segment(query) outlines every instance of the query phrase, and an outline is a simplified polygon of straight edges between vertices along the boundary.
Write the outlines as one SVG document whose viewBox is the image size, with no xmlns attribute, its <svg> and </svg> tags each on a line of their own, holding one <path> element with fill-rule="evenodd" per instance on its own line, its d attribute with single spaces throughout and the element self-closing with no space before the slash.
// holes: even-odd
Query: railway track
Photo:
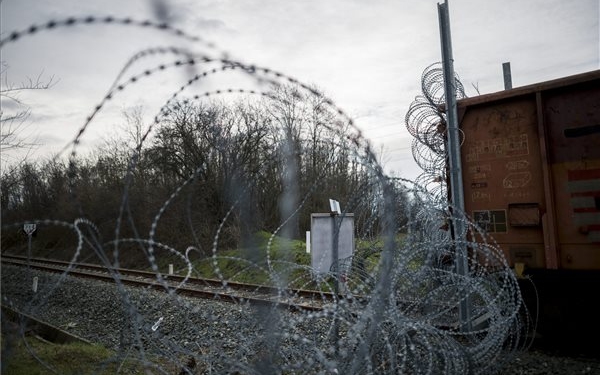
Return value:
<svg viewBox="0 0 600 375">
<path fill-rule="evenodd" d="M 2 255 L 2 263 L 55 273 L 63 273 L 67 272 L 69 276 L 92 279 L 107 282 L 119 282 L 125 285 L 160 290 L 198 298 L 214 299 L 236 303 L 249 303 L 257 305 L 274 305 L 281 308 L 288 308 L 294 310 L 305 310 L 320 311 L 326 306 L 335 302 L 341 297 L 331 293 L 310 290 L 296 289 L 281 289 L 269 286 L 225 281 L 212 279 L 192 277 L 170 274 L 163 274 L 140 270 L 120 268 L 109 268 L 100 265 L 85 263 L 73 263 L 43 258 L 29 258 L 21 256 L 7 255 Z"/>
</svg>

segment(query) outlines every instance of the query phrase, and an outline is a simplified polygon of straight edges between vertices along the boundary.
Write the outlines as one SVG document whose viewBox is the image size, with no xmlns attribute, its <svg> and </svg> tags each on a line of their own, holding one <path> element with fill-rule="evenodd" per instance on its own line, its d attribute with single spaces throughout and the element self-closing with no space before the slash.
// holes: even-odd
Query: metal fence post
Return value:
<svg viewBox="0 0 600 375">
<path fill-rule="evenodd" d="M 447 144 L 449 161 L 450 183 L 450 190 L 453 216 L 453 233 L 457 258 L 457 273 L 464 278 L 468 273 L 468 255 L 466 245 L 466 228 L 464 220 L 455 216 L 464 214 L 464 192 L 462 178 L 460 147 L 460 140 L 456 100 L 456 88 L 453 62 L 448 5 L 447 0 L 442 4 L 438 4 L 443 69 L 447 119 L 447 133 L 448 137 Z M 459 311 L 459 317 L 462 331 L 471 331 L 470 306 L 468 291 L 463 298 L 460 302 Z"/>
</svg>

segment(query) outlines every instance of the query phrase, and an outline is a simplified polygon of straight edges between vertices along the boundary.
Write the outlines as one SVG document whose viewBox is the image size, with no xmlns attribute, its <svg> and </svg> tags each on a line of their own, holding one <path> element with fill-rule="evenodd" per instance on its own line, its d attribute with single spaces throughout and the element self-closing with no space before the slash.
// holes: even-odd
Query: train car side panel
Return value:
<svg viewBox="0 0 600 375">
<path fill-rule="evenodd" d="M 539 136 L 537 126 L 535 101 L 530 95 L 509 98 L 491 103 L 469 107 L 463 112 L 461 128 L 465 136 L 463 146 L 463 178 L 466 210 L 480 227 L 492 236 L 502 249 L 509 260 L 523 262 L 529 267 L 544 267 L 544 240 L 541 222 L 541 212 L 545 211 L 543 186 L 535 181 L 542 181 L 542 165 L 539 157 L 540 151 Z"/>
<path fill-rule="evenodd" d="M 570 269 L 598 269 L 600 264 L 600 80 L 596 79 L 563 88 L 542 92 L 545 125 L 548 132 L 548 137 L 554 193 L 555 210 L 558 222 L 557 233 L 559 248 L 559 260 L 561 268 Z"/>
<path fill-rule="evenodd" d="M 495 239 L 504 252 L 510 264 L 523 263 L 529 268 L 552 269 L 600 270 L 600 70 L 575 76 L 459 101 L 458 105 L 460 124 L 465 139 L 461 148 L 463 165 L 462 169 L 465 197 L 465 209 L 479 226 Z"/>
</svg>

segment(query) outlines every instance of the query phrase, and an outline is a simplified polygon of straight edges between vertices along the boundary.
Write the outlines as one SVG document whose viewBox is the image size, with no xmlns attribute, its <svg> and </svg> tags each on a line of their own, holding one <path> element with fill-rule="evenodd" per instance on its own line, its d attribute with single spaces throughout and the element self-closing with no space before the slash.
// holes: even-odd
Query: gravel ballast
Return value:
<svg viewBox="0 0 600 375">
<path fill-rule="evenodd" d="M 173 363 L 182 363 L 193 354 L 201 353 L 203 358 L 211 359 L 195 365 L 195 373 L 228 373 L 234 370 L 244 374 L 244 368 L 258 370 L 263 362 L 268 363 L 270 345 L 292 345 L 296 332 L 289 332 L 289 336 L 276 336 L 272 334 L 292 313 L 248 306 L 213 300 L 193 299 L 140 288 L 118 287 L 113 284 L 81 279 L 34 271 L 2 265 L 2 304 L 19 310 L 90 341 L 98 343 L 122 353 L 143 347 L 145 352 L 173 359 Z M 517 355 L 500 374 L 600 374 L 600 362 L 596 359 L 556 356 L 537 350 L 531 350 Z M 320 326 L 313 321 L 302 328 L 301 336 L 322 339 L 327 333 L 327 325 Z M 37 294 L 32 292 L 31 282 L 34 275 L 39 278 Z M 306 350 L 288 351 L 301 357 Z M 298 358 L 298 361 L 312 361 L 312 358 Z"/>
</svg>

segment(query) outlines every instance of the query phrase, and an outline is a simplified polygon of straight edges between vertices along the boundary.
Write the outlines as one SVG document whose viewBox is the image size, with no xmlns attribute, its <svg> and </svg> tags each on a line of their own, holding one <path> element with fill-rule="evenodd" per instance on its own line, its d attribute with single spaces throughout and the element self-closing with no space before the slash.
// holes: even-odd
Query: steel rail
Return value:
<svg viewBox="0 0 600 375">
<path fill-rule="evenodd" d="M 331 293 L 298 289 L 280 289 L 268 286 L 233 282 L 225 282 L 220 280 L 197 278 L 187 278 L 185 285 L 179 285 L 186 277 L 178 275 L 161 275 L 165 283 L 159 282 L 157 273 L 145 271 L 120 268 L 107 269 L 103 266 L 91 264 L 77 263 L 41 258 L 30 258 L 28 262 L 26 257 L 9 255 L 2 255 L 2 263 L 25 267 L 29 266 L 33 269 L 57 273 L 65 273 L 70 266 L 69 275 L 77 277 L 92 279 L 108 282 L 114 282 L 118 281 L 126 285 L 164 291 L 192 297 L 238 303 L 248 303 L 256 305 L 273 305 L 294 310 L 301 310 L 320 311 L 326 303 L 336 301 L 335 296 Z"/>
</svg>

